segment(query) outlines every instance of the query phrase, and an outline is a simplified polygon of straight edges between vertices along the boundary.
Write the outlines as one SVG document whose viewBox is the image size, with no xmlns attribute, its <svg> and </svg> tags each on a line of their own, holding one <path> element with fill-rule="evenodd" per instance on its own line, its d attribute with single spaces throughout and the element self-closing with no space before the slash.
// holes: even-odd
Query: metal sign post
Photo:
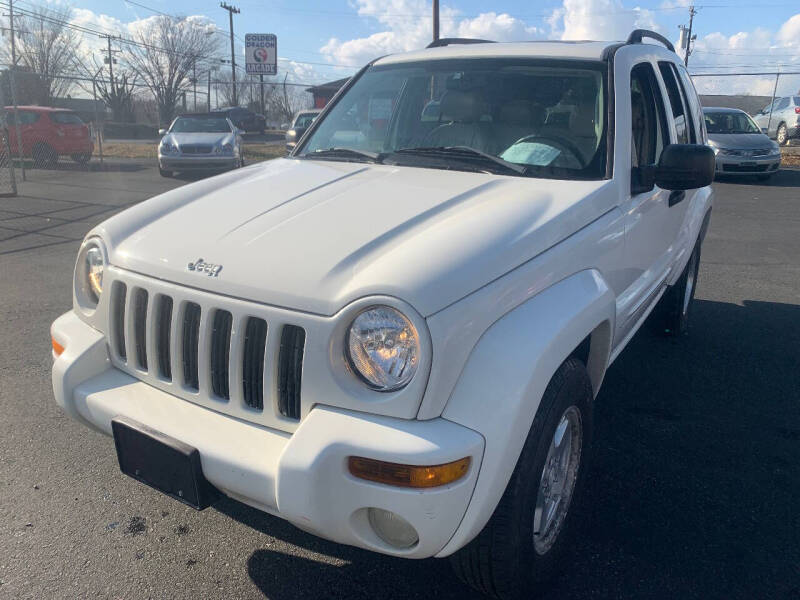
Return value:
<svg viewBox="0 0 800 600">
<path fill-rule="evenodd" d="M 245 34 L 245 47 L 246 73 L 249 75 L 277 75 L 277 37 L 273 34 Z"/>
</svg>

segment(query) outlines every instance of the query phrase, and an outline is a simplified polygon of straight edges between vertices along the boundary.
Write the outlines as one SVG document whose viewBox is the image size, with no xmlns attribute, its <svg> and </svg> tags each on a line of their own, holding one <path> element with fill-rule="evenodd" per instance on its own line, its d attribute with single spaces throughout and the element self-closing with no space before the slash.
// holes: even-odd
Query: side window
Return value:
<svg viewBox="0 0 800 600">
<path fill-rule="evenodd" d="M 702 108 L 698 95 L 688 72 L 684 67 L 679 65 L 677 69 L 684 93 L 684 97 L 687 99 L 689 111 L 692 116 L 691 122 L 692 128 L 692 143 L 705 143 L 707 136 L 705 132 L 705 122 L 703 117 Z"/>
<path fill-rule="evenodd" d="M 670 104 L 672 108 L 672 114 L 676 130 L 677 139 L 676 142 L 680 144 L 685 144 L 689 143 L 691 130 L 686 117 L 686 110 L 683 98 L 676 78 L 674 69 L 670 62 L 660 62 L 659 67 L 669 98 Z"/>
<path fill-rule="evenodd" d="M 632 167 L 656 164 L 667 141 L 664 107 L 654 70 L 650 63 L 640 63 L 633 68 L 631 74 L 631 116 L 632 138 Z"/>
<path fill-rule="evenodd" d="M 777 111 L 786 109 L 789 105 L 789 99 L 787 96 L 786 98 L 782 98 L 778 101 L 777 102 L 774 110 Z"/>
</svg>

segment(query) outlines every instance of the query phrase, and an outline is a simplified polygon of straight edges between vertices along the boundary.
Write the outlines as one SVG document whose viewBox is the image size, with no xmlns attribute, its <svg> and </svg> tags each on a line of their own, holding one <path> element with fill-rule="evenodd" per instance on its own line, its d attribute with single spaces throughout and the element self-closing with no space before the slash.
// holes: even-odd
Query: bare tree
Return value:
<svg viewBox="0 0 800 600">
<path fill-rule="evenodd" d="M 279 121 L 284 122 L 290 121 L 296 113 L 310 105 L 310 96 L 303 88 L 287 84 L 286 79 L 288 72 L 281 84 L 270 84 L 271 89 L 269 94 L 268 105 L 271 116 Z"/>
<path fill-rule="evenodd" d="M 162 125 L 169 124 L 175 116 L 176 107 L 183 94 L 188 90 L 193 68 L 196 64 L 216 51 L 219 39 L 214 35 L 213 27 L 195 18 L 181 18 L 160 15 L 149 19 L 136 34 L 137 45 L 131 45 L 127 60 L 131 69 L 151 90 L 158 106 L 159 120 Z"/>
<path fill-rule="evenodd" d="M 232 106 L 234 103 L 233 99 L 234 95 L 233 91 L 234 85 L 230 71 L 224 71 L 220 70 L 215 80 L 216 89 L 223 106 Z M 249 92 L 249 81 L 240 75 L 235 82 L 236 92 L 235 96 L 240 103 L 244 102 L 245 97 Z"/>
<path fill-rule="evenodd" d="M 47 6 L 36 5 L 18 16 L 15 25 L 17 32 L 17 41 L 16 45 L 19 62 L 38 78 L 34 101 L 42 105 L 51 105 L 54 98 L 66 96 L 72 87 L 73 81 L 64 77 L 74 69 L 78 50 L 81 40 L 79 33 L 67 25 L 71 17 L 71 7 L 51 4 Z M 11 54 L 8 44 L 4 44 L 3 55 Z"/>
<path fill-rule="evenodd" d="M 84 63 L 76 64 L 83 76 L 95 82 L 97 94 L 112 111 L 112 120 L 119 122 L 134 122 L 133 102 L 136 94 L 137 74 L 129 69 L 125 69 L 123 64 L 116 68 L 113 81 L 102 76 L 95 77 L 104 67 L 94 58 Z M 92 93 L 92 83 L 78 82 L 79 86 L 88 93 Z"/>
</svg>

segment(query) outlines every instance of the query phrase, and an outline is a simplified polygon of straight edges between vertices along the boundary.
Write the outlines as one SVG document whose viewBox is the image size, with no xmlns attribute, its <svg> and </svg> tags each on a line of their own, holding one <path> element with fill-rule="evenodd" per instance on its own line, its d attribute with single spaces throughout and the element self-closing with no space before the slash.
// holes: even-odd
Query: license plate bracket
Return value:
<svg viewBox="0 0 800 600">
<path fill-rule="evenodd" d="M 112 419 L 112 430 L 120 468 L 123 473 L 173 498 L 198 510 L 208 508 L 221 494 L 203 475 L 199 452 L 196 448 L 168 436 L 134 420 L 122 417 Z"/>
</svg>

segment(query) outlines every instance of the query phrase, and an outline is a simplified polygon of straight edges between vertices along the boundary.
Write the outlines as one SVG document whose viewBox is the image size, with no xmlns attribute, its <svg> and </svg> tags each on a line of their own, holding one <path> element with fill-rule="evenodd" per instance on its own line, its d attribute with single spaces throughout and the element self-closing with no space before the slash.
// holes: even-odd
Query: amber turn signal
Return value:
<svg viewBox="0 0 800 600">
<path fill-rule="evenodd" d="M 458 480 L 467 473 L 471 459 L 466 457 L 456 461 L 444 464 L 428 466 L 407 465 L 387 462 L 372 459 L 350 456 L 348 460 L 348 467 L 351 474 L 360 479 L 401 487 L 416 488 L 430 488 L 445 485 Z"/>
<path fill-rule="evenodd" d="M 64 350 L 64 347 L 60 344 L 51 336 L 52 346 L 53 351 L 56 356 L 58 356 L 62 354 Z"/>
</svg>

